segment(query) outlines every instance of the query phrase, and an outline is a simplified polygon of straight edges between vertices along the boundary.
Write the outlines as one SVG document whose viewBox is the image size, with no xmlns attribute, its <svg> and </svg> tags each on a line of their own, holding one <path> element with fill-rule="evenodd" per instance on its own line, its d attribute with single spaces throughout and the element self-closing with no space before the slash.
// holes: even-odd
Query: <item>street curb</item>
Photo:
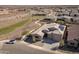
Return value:
<svg viewBox="0 0 79 59">
<path fill-rule="evenodd" d="M 29 47 L 34 48 L 40 50 L 45 51 L 51 54 L 62 54 L 62 52 L 52 50 L 52 51 L 39 46 L 34 45 L 23 41 L 20 42 L 24 44 L 25 44 Z"/>
</svg>

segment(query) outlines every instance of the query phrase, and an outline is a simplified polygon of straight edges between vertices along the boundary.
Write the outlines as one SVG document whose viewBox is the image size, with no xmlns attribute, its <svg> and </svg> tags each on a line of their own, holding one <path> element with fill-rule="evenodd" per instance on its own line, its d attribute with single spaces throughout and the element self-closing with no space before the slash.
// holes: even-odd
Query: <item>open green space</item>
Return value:
<svg viewBox="0 0 79 59">
<path fill-rule="evenodd" d="M 41 17 L 30 17 L 27 19 L 22 21 L 15 24 L 13 24 L 7 27 L 1 28 L 0 29 L 0 35 L 6 34 L 15 30 L 19 27 L 23 26 L 24 24 L 28 24 L 27 25 L 32 22 L 32 20 L 36 19 L 36 20 L 40 18 L 43 18 Z"/>
<path fill-rule="evenodd" d="M 65 25 L 67 23 L 62 19 L 57 19 L 56 23 L 62 24 Z"/>
</svg>

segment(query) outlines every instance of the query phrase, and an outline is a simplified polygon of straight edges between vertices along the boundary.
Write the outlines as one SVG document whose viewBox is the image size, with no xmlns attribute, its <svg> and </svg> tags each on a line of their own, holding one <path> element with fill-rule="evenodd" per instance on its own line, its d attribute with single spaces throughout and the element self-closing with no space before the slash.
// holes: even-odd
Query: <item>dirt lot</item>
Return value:
<svg viewBox="0 0 79 59">
<path fill-rule="evenodd" d="M 17 13 L 19 14 L 15 14 L 11 15 L 13 14 L 7 15 L 0 15 L 0 28 L 2 28 L 8 26 L 9 26 L 18 22 L 25 20 L 26 19 L 22 19 L 28 15 L 25 13 Z"/>
<path fill-rule="evenodd" d="M 0 35 L 0 40 L 11 39 L 12 38 L 20 37 L 23 31 L 30 31 L 36 28 L 39 27 L 39 24 L 37 24 L 35 22 L 38 21 L 38 18 L 40 19 L 40 18 L 42 18 L 42 17 L 30 17 L 30 19 L 29 19 L 29 17 L 26 16 L 25 14 L 21 16 L 24 16 L 25 15 L 26 17 L 22 18 L 19 17 L 18 20 L 13 21 L 13 22 L 11 21 L 11 22 L 8 20 L 10 22 L 10 25 L 12 25 L 12 23 L 17 23 L 17 22 L 20 22 L 24 20 L 28 20 L 28 21 L 26 21 L 26 23 L 23 25 L 17 28 L 16 29 L 6 34 L 3 35 Z M 5 27 L 6 27 L 6 24 L 8 24 L 8 23 L 4 23 Z M 14 16 L 14 17 L 16 17 Z M 18 20 L 20 20 L 18 21 Z M 30 21 L 30 20 L 32 20 Z M 2 27 L 4 27 L 2 26 Z M 5 30 L 4 31 L 5 32 Z M 13 17 L 13 16 L 12 17 Z M 6 21 L 7 22 L 7 21 Z M 12 23 L 11 23 L 12 22 Z M 0 32 L 1 33 L 1 32 Z"/>
</svg>

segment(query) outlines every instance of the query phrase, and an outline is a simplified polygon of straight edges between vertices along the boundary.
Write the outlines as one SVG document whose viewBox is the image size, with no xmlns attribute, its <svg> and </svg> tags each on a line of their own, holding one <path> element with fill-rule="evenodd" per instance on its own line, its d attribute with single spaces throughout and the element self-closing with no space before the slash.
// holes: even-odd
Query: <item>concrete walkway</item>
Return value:
<svg viewBox="0 0 79 59">
<path fill-rule="evenodd" d="M 45 48 L 51 50 L 55 48 L 58 48 L 59 47 L 59 43 L 58 42 L 56 43 L 51 44 L 45 43 L 44 42 L 43 48 Z"/>
</svg>

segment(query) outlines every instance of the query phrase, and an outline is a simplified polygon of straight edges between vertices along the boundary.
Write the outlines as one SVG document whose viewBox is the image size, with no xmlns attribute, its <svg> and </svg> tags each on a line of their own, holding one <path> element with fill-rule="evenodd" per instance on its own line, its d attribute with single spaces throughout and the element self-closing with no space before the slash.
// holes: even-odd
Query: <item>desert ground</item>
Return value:
<svg viewBox="0 0 79 59">
<path fill-rule="evenodd" d="M 15 9 L 11 8 L 0 8 L 0 40 L 8 39 L 17 38 L 15 37 L 19 37 L 23 34 L 21 33 L 25 31 L 28 32 L 34 29 L 35 28 L 39 27 L 39 24 L 34 23 L 37 21 L 38 21 L 39 18 L 43 18 L 41 17 L 34 17 L 30 16 L 30 12 L 26 9 L 22 8 L 17 9 L 19 8 L 13 8 Z"/>
</svg>

